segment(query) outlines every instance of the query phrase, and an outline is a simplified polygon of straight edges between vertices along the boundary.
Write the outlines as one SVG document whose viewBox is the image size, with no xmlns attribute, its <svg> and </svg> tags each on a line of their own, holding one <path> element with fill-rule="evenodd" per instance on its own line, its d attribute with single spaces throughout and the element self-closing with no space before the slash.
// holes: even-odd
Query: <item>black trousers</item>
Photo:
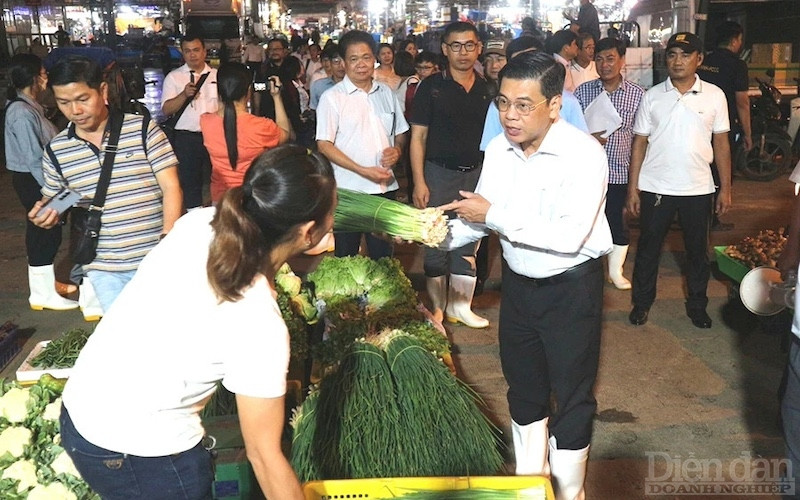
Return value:
<svg viewBox="0 0 800 500">
<path fill-rule="evenodd" d="M 640 218 L 641 230 L 636 252 L 632 284 L 632 301 L 634 306 L 649 309 L 655 300 L 658 270 L 664 240 L 676 213 L 680 216 L 686 255 L 686 274 L 688 295 L 686 303 L 687 309 L 705 309 L 709 300 L 706 293 L 710 274 L 710 266 L 708 256 L 709 234 L 713 194 L 694 196 L 675 196 L 659 195 L 647 192 L 640 192 Z"/>
<path fill-rule="evenodd" d="M 203 206 L 203 190 L 204 182 L 210 181 L 210 160 L 209 155 L 203 143 L 202 134 L 198 132 L 190 132 L 177 129 L 173 148 L 179 163 L 178 169 L 179 179 L 183 195 L 184 208 L 189 209 Z"/>
<path fill-rule="evenodd" d="M 611 230 L 613 245 L 620 245 L 624 246 L 629 244 L 629 232 L 624 220 L 623 211 L 627 198 L 627 184 L 609 184 L 608 186 L 605 212 Z"/>
<path fill-rule="evenodd" d="M 336 257 L 341 257 L 354 256 L 358 255 L 363 234 L 367 247 L 367 254 L 371 259 L 376 260 L 383 257 L 391 257 L 393 254 L 393 243 L 370 233 L 352 232 L 341 232 L 334 234 L 335 244 L 335 249 L 334 253 Z M 373 196 L 378 196 L 392 200 L 396 199 L 397 190 L 381 194 L 376 194 Z"/>
<path fill-rule="evenodd" d="M 29 266 L 44 266 L 53 264 L 56 255 L 62 240 L 62 225 L 58 224 L 50 229 L 44 229 L 37 226 L 27 219 L 27 214 L 33 207 L 36 202 L 42 199 L 41 188 L 33 176 L 29 173 L 12 172 L 12 185 L 25 210 L 26 225 L 25 242 Z"/>
<path fill-rule="evenodd" d="M 509 387 L 507 398 L 512 419 L 519 424 L 526 425 L 549 416 L 550 435 L 555 435 L 560 449 L 582 449 L 590 444 L 593 418 L 597 406 L 593 392 L 598 366 L 602 320 L 604 275 L 600 259 L 594 259 L 580 266 L 581 272 L 561 283 L 540 285 L 535 280 L 516 274 L 503 262 L 499 331 L 500 356 L 503 372 Z M 551 395 L 555 401 L 555 408 L 551 408 Z"/>
</svg>

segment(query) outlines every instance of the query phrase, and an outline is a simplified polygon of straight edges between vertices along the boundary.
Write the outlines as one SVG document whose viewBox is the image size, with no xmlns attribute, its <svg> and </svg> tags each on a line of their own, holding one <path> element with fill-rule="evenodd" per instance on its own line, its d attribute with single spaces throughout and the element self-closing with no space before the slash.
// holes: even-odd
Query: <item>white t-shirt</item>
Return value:
<svg viewBox="0 0 800 500">
<path fill-rule="evenodd" d="M 231 392 L 259 398 L 277 398 L 285 393 L 289 354 L 289 337 L 271 288 L 264 276 L 259 274 L 239 301 L 219 303 L 208 282 L 205 265 L 213 232 L 209 224 L 215 212 L 214 207 L 193 211 L 179 219 L 170 234 L 151 251 L 141 264 L 136 274 L 101 321 L 80 355 L 64 392 L 64 403 L 81 435 L 94 444 L 113 451 L 141 456 L 162 456 L 182 452 L 195 446 L 204 435 L 199 413 L 212 395 L 219 380 Z"/>
<path fill-rule="evenodd" d="M 730 130 L 726 97 L 720 88 L 697 77 L 693 87 L 683 95 L 674 87 L 670 79 L 649 89 L 641 100 L 636 116 L 633 130 L 636 135 L 647 136 L 649 141 L 645 158 L 641 168 L 638 184 L 639 190 L 654 193 L 675 196 L 695 196 L 713 193 L 715 188 L 709 164 L 713 161 L 712 134 L 726 133 Z"/>
</svg>

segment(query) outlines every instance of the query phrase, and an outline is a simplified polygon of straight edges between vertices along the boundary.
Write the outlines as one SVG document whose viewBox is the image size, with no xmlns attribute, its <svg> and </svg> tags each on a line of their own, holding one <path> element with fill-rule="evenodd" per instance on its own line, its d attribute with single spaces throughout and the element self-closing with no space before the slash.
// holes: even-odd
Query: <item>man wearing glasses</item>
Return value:
<svg viewBox="0 0 800 500">
<path fill-rule="evenodd" d="M 413 203 L 418 208 L 441 205 L 457 198 L 460 190 L 473 191 L 480 175 L 483 155 L 479 148 L 483 125 L 491 97 L 488 83 L 475 71 L 474 66 L 483 49 L 477 30 L 471 23 L 455 22 L 447 26 L 443 35 L 441 48 L 448 61 L 447 68 L 421 81 L 414 97 L 410 122 L 412 127 L 410 155 L 414 186 Z M 437 249 L 425 248 L 424 269 L 428 293 L 431 299 L 433 314 L 439 320 L 444 318 L 453 323 L 461 323 L 472 328 L 486 328 L 490 322 L 472 312 L 471 305 L 476 284 L 475 267 L 476 244 L 472 242 L 448 252 Z"/>
<path fill-rule="evenodd" d="M 498 233 L 503 251 L 503 261 L 499 332 L 501 366 L 509 386 L 508 397 L 517 475 L 551 475 L 559 499 L 585 499 L 584 483 L 596 401 L 592 393 L 598 366 L 603 305 L 603 272 L 600 257 L 611 250 L 612 238 L 604 211 L 608 171 L 606 154 L 596 139 L 558 118 L 566 69 L 547 53 L 527 52 L 510 59 L 500 74 L 500 88 L 496 101 L 505 133 L 490 141 L 481 177 L 475 192 L 461 191 L 459 200 L 439 208 L 455 211 L 459 218 L 451 221 L 450 248 L 481 238 L 491 230 Z"/>
</svg>

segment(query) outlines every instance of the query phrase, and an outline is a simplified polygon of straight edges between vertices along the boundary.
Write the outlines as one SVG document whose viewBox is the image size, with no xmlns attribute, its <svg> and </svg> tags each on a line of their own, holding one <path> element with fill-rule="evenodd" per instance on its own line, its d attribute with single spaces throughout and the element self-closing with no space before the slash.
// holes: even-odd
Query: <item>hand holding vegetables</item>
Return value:
<svg viewBox="0 0 800 500">
<path fill-rule="evenodd" d="M 464 191 L 458 191 L 463 198 L 462 200 L 456 200 L 443 206 L 437 207 L 442 211 L 453 211 L 461 218 L 468 222 L 475 223 L 485 223 L 486 219 L 486 215 L 491 205 L 487 200 L 480 195 L 472 192 Z"/>
</svg>

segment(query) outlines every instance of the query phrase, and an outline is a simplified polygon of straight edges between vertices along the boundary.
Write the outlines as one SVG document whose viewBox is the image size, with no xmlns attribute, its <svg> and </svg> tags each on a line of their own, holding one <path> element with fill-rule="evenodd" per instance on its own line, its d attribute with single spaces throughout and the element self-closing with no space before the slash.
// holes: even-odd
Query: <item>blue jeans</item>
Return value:
<svg viewBox="0 0 800 500">
<path fill-rule="evenodd" d="M 110 307 L 125 286 L 132 278 L 136 271 L 111 271 L 89 270 L 86 274 L 91 283 L 97 297 L 104 312 L 108 312 Z"/>
<path fill-rule="evenodd" d="M 81 436 L 75 428 L 66 408 L 62 406 L 62 412 L 60 418 L 62 445 L 87 484 L 105 500 L 141 499 L 146 500 L 210 500 L 212 496 L 213 469 L 210 453 L 199 443 L 194 447 L 184 452 L 162 457 L 142 457 L 115 452 L 94 445 Z"/>
</svg>

